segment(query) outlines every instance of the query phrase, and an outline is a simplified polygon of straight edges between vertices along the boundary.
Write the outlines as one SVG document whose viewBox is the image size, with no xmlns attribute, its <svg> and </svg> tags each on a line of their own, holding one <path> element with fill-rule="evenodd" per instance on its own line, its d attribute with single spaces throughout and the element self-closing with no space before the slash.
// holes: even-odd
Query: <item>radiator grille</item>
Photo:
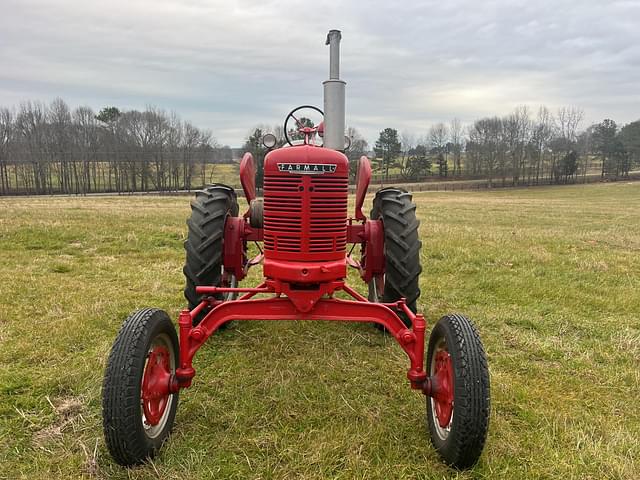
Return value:
<svg viewBox="0 0 640 480">
<path fill-rule="evenodd" d="M 346 247 L 346 228 L 348 181 L 347 175 L 324 175 L 320 176 L 302 175 L 294 175 L 287 173 L 265 175 L 264 184 L 264 240 L 266 253 L 277 253 L 325 254 L 345 252 Z M 290 260 L 300 260 L 292 256 Z"/>
</svg>

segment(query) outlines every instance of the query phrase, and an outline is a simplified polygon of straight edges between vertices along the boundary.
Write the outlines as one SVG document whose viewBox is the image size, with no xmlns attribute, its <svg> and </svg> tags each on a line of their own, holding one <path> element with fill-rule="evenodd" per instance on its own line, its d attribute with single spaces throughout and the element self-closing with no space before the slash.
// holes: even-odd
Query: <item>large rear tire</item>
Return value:
<svg viewBox="0 0 640 480">
<path fill-rule="evenodd" d="M 224 231 L 226 219 L 230 216 L 237 216 L 239 210 L 236 193 L 232 188 L 224 185 L 216 184 L 196 192 L 196 198 L 191 201 L 191 217 L 187 220 L 188 234 L 184 246 L 186 253 L 186 260 L 183 270 L 186 282 L 184 294 L 189 303 L 189 308 L 193 310 L 201 301 L 203 296 L 196 293 L 196 286 L 224 286 L 235 287 L 237 283 L 235 277 L 225 273 L 223 266 Z M 194 319 L 193 324 L 197 325 L 211 309 L 205 307 Z M 224 301 L 233 300 L 238 294 L 218 294 L 217 298 Z"/>
<path fill-rule="evenodd" d="M 464 316 L 453 314 L 441 318 L 434 327 L 430 336 L 427 355 L 427 373 L 438 382 L 439 390 L 434 396 L 426 398 L 427 419 L 432 443 L 440 455 L 447 464 L 459 469 L 469 468 L 478 461 L 484 446 L 488 430 L 490 407 L 490 382 L 486 355 L 477 330 L 471 321 Z"/>
<path fill-rule="evenodd" d="M 155 455 L 171 432 L 178 403 L 178 393 L 170 394 L 167 389 L 159 390 L 157 385 L 168 385 L 168 378 L 174 374 L 179 361 L 178 340 L 174 326 L 167 314 L 163 310 L 147 308 L 134 312 L 125 320 L 114 343 L 108 359 L 102 390 L 103 428 L 107 447 L 113 458 L 121 465 L 128 466 L 142 463 Z"/>
<path fill-rule="evenodd" d="M 404 297 L 410 310 L 417 312 L 417 300 L 420 296 L 419 277 L 422 270 L 420 259 L 421 242 L 418 235 L 419 222 L 416 216 L 416 206 L 413 202 L 411 193 L 399 188 L 386 188 L 376 192 L 370 217 L 374 220 L 382 220 L 384 228 L 384 241 L 385 273 L 373 278 L 369 284 L 369 300 L 373 302 L 394 302 Z M 411 323 L 405 312 L 399 312 L 399 316 L 408 327 Z"/>
</svg>

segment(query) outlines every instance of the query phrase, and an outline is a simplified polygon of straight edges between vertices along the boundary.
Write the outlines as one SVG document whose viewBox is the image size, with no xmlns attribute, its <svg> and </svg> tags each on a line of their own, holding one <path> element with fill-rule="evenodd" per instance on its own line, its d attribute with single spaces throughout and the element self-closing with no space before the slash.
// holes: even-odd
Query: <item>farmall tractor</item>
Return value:
<svg viewBox="0 0 640 480">
<path fill-rule="evenodd" d="M 186 279 L 185 296 L 189 304 L 178 316 L 179 335 L 166 312 L 149 307 L 132 313 L 123 323 L 109 356 L 103 386 L 103 424 L 107 447 L 115 460 L 125 466 L 141 463 L 155 454 L 170 434 L 176 413 L 179 391 L 190 386 L 196 373 L 191 361 L 200 347 L 230 321 L 267 320 L 365 322 L 374 324 L 397 341 L 410 360 L 407 375 L 410 387 L 426 397 L 426 418 L 432 443 L 445 462 L 459 469 L 471 466 L 479 459 L 487 434 L 489 411 L 489 376 L 485 353 L 475 326 L 466 317 L 452 313 L 440 319 L 431 332 L 425 361 L 425 319 L 417 311 L 421 249 L 415 205 L 409 192 L 392 186 L 376 191 L 369 219 L 362 211 L 371 175 L 370 161 L 363 156 L 357 165 L 355 213 L 348 218 L 349 161 L 345 155 L 345 82 L 339 79 L 339 55 L 340 31 L 330 30 L 326 41 L 330 48 L 330 79 L 324 82 L 324 120 L 313 126 L 302 118 L 302 110 L 310 107 L 297 107 L 286 117 L 284 130 L 288 145 L 271 151 L 265 156 L 263 198 L 256 197 L 256 166 L 250 153 L 245 154 L 240 166 L 241 183 L 249 208 L 240 216 L 236 192 L 226 185 L 214 184 L 196 193 L 188 226 L 184 272 Z M 346 284 L 347 268 L 354 268 L 368 287 L 368 298 Z M 263 264 L 263 280 L 258 286 L 240 286 L 249 268 Z M 262 242 L 259 255 L 249 259 L 247 244 Z M 361 245 L 360 257 L 352 257 L 348 244 Z M 266 147 L 275 147 L 275 136 L 265 136 Z M 339 292 L 351 299 L 337 298 Z M 311 106 L 319 116 L 323 112 Z"/>
</svg>

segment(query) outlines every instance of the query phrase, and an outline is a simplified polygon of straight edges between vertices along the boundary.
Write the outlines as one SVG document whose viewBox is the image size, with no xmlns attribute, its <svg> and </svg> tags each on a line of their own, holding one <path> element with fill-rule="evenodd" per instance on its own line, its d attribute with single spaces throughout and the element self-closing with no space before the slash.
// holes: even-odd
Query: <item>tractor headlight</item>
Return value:
<svg viewBox="0 0 640 480">
<path fill-rule="evenodd" d="M 264 146 L 268 149 L 271 149 L 275 147 L 277 143 L 277 140 L 274 134 L 268 133 L 262 137 L 262 142 Z"/>
</svg>

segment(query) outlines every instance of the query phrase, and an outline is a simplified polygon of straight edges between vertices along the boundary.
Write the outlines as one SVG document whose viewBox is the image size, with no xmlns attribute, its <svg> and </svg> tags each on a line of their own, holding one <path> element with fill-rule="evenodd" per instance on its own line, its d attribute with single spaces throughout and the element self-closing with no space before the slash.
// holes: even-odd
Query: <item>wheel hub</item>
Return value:
<svg viewBox="0 0 640 480">
<path fill-rule="evenodd" d="M 453 410 L 453 402 L 454 398 L 453 391 L 453 372 L 451 358 L 448 352 L 443 350 L 436 353 L 435 360 L 435 369 L 433 377 L 435 385 L 432 395 L 435 411 L 440 427 L 444 428 L 448 427 L 451 421 Z"/>
<path fill-rule="evenodd" d="M 146 423 L 151 426 L 158 425 L 163 416 L 168 403 L 170 392 L 170 382 L 171 376 L 170 355 L 168 349 L 163 346 L 156 346 L 149 354 L 147 363 L 143 377 L 141 392 L 143 410 Z"/>
</svg>

